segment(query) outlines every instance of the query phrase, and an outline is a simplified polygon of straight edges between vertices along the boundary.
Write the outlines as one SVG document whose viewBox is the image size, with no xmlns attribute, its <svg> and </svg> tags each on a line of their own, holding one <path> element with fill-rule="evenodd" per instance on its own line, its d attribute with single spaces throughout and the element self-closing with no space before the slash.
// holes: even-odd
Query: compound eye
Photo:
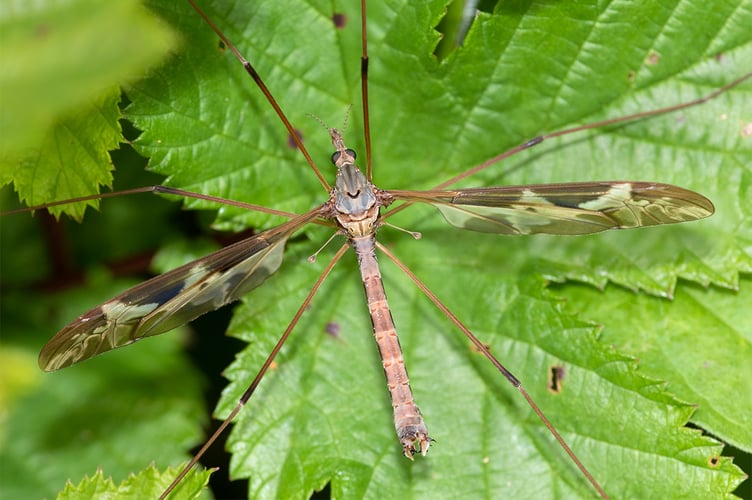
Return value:
<svg viewBox="0 0 752 500">
<path fill-rule="evenodd" d="M 340 158 L 343 153 L 339 151 L 336 151 L 332 156 L 331 161 L 332 159 L 332 163 L 336 165 L 337 162 Z M 353 161 L 356 159 L 356 153 L 354 150 L 350 149 L 344 149 L 344 154 L 351 156 Z"/>
</svg>

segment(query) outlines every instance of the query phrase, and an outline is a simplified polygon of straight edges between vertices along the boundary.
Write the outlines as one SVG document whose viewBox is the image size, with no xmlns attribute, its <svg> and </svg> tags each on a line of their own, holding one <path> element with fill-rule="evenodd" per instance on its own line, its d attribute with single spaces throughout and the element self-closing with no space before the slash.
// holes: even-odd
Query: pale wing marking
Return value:
<svg viewBox="0 0 752 500">
<path fill-rule="evenodd" d="M 280 267 L 286 240 L 302 226 L 321 215 L 321 208 L 308 213 L 279 226 L 219 250 L 203 258 L 153 278 L 130 289 L 79 317 L 61 330 L 44 346 L 39 357 L 39 366 L 47 371 L 57 370 L 106 351 L 132 343 L 144 337 L 164 333 L 235 300 L 259 285 Z"/>
<path fill-rule="evenodd" d="M 429 203 L 439 209 L 449 223 L 457 227 L 470 230 L 503 234 L 534 234 L 538 233 L 571 235 L 595 233 L 609 229 L 620 229 L 697 220 L 711 215 L 714 210 L 712 203 L 700 194 L 675 186 L 658 183 L 618 181 L 612 182 L 571 183 L 527 186 L 509 186 L 448 191 L 388 191 L 396 199 Z"/>
</svg>

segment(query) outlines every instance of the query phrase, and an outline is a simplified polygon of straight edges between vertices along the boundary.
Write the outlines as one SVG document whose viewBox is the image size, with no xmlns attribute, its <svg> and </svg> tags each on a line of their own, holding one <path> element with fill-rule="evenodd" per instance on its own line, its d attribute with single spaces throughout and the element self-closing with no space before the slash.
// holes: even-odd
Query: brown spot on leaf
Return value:
<svg viewBox="0 0 752 500">
<path fill-rule="evenodd" d="M 334 25 L 337 29 L 341 29 L 344 28 L 347 22 L 347 17 L 345 14 L 341 13 L 334 13 L 332 16 L 332 20 Z"/>
<path fill-rule="evenodd" d="M 473 344 L 470 347 L 470 349 L 474 352 L 478 353 L 482 353 L 482 351 L 477 347 Z M 491 345 L 486 343 L 483 343 L 484 347 L 489 351 L 491 350 Z"/>
<path fill-rule="evenodd" d="M 747 138 L 752 137 L 752 122 L 748 123 L 742 125 L 740 136 L 743 138 Z"/>
<path fill-rule="evenodd" d="M 45 38 L 50 34 L 51 30 L 51 29 L 50 25 L 46 24 L 39 24 L 36 28 L 34 34 L 35 38 Z"/>
<path fill-rule="evenodd" d="M 293 137 L 292 136 L 288 134 L 287 143 L 289 148 L 292 149 L 297 149 L 297 144 Z M 298 130 L 300 129 L 295 129 L 295 133 L 298 139 L 299 139 L 302 144 L 303 141 L 303 136 L 302 131 Z"/>
<path fill-rule="evenodd" d="M 340 334 L 340 330 L 341 328 L 339 323 L 335 322 L 328 322 L 325 328 L 325 332 L 333 337 L 338 338 Z"/>
</svg>

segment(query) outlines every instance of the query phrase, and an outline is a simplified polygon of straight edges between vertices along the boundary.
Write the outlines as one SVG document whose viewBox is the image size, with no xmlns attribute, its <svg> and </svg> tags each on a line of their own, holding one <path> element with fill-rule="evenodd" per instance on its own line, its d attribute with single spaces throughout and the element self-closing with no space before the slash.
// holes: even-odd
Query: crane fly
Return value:
<svg viewBox="0 0 752 500">
<path fill-rule="evenodd" d="M 287 222 L 133 288 L 87 313 L 68 325 L 46 345 L 40 356 L 40 364 L 46 369 L 58 369 L 88 358 L 93 355 L 144 337 L 166 332 L 209 310 L 241 297 L 273 275 L 282 264 L 282 253 L 291 237 L 304 226 L 318 219 L 335 220 L 338 228 L 358 251 L 359 259 L 366 261 L 361 271 L 367 292 L 381 289 L 372 253 L 373 233 L 384 221 L 378 211 L 400 201 L 426 204 L 438 209 L 451 226 L 483 233 L 514 234 L 589 234 L 605 230 L 697 220 L 710 215 L 714 208 L 708 199 L 692 191 L 658 182 L 618 181 L 536 185 L 530 184 L 482 188 L 455 188 L 447 186 L 432 190 L 380 190 L 371 184 L 370 177 L 356 169 L 357 162 L 338 130 L 332 129 L 329 134 L 335 150 L 333 159 L 338 168 L 336 185 L 327 202 Z M 404 372 L 391 374 L 405 382 L 390 386 L 393 394 L 395 424 L 402 452 L 408 456 L 426 451 L 431 441 L 426 425 L 430 426 L 430 412 L 426 412 L 425 424 L 413 404 Z M 381 345 L 381 351 L 393 354 L 393 362 L 384 359 L 385 372 L 403 367 L 395 338 L 388 335 L 391 345 Z M 380 297 L 369 296 L 375 329 L 380 320 L 390 317 Z M 474 348 L 488 355 L 499 354 L 500 346 L 477 342 Z M 357 447 L 369 439 L 366 434 L 352 444 Z M 466 242 L 489 241 L 468 235 Z M 542 370 L 544 391 L 549 366 Z M 374 174 L 378 176 L 380 160 L 374 161 Z M 453 383 L 450 373 L 440 386 Z M 444 449 L 457 444 L 444 445 L 440 434 L 437 439 Z M 403 426 L 399 419 L 406 417 L 412 424 Z M 407 170 L 404 177 L 410 179 L 414 174 Z M 410 230 L 417 219 L 408 219 Z M 113 327 L 113 318 L 118 318 L 119 327 Z M 506 374 L 514 384 L 517 380 L 512 374 Z M 231 40 L 224 40 L 224 46 L 232 47 Z M 430 399 L 430 391 L 418 399 Z M 305 144 L 315 139 L 306 134 Z M 342 333 L 347 339 L 356 332 Z"/>
</svg>

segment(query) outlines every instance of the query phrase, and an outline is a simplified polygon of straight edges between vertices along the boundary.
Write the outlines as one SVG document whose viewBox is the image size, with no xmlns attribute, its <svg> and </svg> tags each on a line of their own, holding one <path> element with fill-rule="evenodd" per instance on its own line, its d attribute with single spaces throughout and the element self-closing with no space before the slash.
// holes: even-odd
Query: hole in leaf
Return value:
<svg viewBox="0 0 752 500">
<path fill-rule="evenodd" d="M 560 394 L 563 388 L 563 382 L 566 376 L 566 371 L 563 365 L 555 365 L 549 368 L 548 382 L 547 387 L 550 392 L 554 394 Z"/>
<path fill-rule="evenodd" d="M 434 28 L 443 35 L 433 53 L 440 59 L 444 59 L 454 51 L 457 47 L 461 46 L 476 17 L 479 12 L 492 13 L 497 3 L 497 0 L 453 0 L 447 7 L 445 14 Z"/>
</svg>

